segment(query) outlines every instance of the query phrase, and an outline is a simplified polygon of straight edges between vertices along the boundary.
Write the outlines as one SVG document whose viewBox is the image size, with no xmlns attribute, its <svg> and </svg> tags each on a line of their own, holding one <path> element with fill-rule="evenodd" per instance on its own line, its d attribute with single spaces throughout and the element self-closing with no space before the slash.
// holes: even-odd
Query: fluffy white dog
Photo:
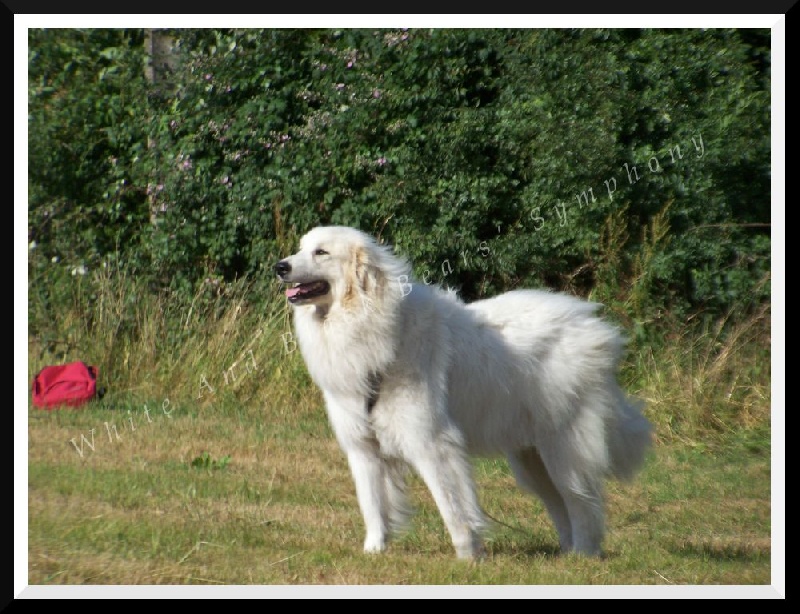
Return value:
<svg viewBox="0 0 800 614">
<path fill-rule="evenodd" d="M 617 385 L 616 370 L 624 343 L 617 331 L 594 314 L 599 306 L 564 294 L 521 289 L 466 305 L 454 293 L 409 281 L 409 265 L 367 235 L 350 227 L 316 227 L 302 238 L 299 252 L 277 263 L 275 270 L 281 281 L 293 284 L 285 293 L 293 308 L 297 340 L 311 376 L 323 393 L 330 422 L 349 463 L 366 527 L 365 552 L 383 551 L 391 534 L 408 518 L 404 479 L 409 465 L 424 479 L 445 522 L 459 558 L 477 558 L 483 554 L 484 515 L 478 502 L 469 455 L 504 455 L 519 486 L 540 496 L 557 528 L 561 550 L 599 555 L 604 534 L 604 481 L 607 477 L 630 478 L 641 465 L 651 440 L 651 425 Z"/>
</svg>

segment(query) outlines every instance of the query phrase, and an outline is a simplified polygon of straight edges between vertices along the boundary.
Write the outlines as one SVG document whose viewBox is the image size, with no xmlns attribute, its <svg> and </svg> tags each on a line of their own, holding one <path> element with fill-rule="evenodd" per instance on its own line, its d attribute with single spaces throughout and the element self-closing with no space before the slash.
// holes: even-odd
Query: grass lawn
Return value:
<svg viewBox="0 0 800 614">
<path fill-rule="evenodd" d="M 771 585 L 771 498 L 770 433 L 757 431 L 717 438 L 707 444 L 673 442 L 657 444 L 638 479 L 629 484 L 609 483 L 608 530 L 603 559 L 558 554 L 557 536 L 540 503 L 516 489 L 504 459 L 476 461 L 476 474 L 484 507 L 495 523 L 487 559 L 476 565 L 456 560 L 445 528 L 422 481 L 412 479 L 412 498 L 418 507 L 411 528 L 380 556 L 362 554 L 363 528 L 346 462 L 329 430 L 322 408 L 284 423 L 280 407 L 238 408 L 208 405 L 203 411 L 157 401 L 128 407 L 103 400 L 90 409 L 53 411 L 29 410 L 28 576 L 30 585 L 467 585 L 522 586 L 605 585 L 610 586 Z"/>
</svg>

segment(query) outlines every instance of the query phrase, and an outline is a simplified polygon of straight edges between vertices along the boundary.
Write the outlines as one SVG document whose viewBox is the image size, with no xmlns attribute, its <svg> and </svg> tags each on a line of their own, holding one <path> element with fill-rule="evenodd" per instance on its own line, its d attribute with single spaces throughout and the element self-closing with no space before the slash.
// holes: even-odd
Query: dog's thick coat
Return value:
<svg viewBox="0 0 800 614">
<path fill-rule="evenodd" d="M 409 465 L 424 479 L 444 519 L 459 558 L 476 558 L 483 554 L 484 515 L 478 503 L 469 455 L 505 455 L 519 485 L 541 497 L 558 531 L 561 550 L 599 555 L 604 532 L 604 480 L 609 477 L 631 478 L 640 467 L 651 440 L 651 425 L 617 385 L 616 369 L 624 344 L 618 332 L 595 314 L 599 306 L 567 295 L 534 290 L 519 290 L 465 305 L 454 293 L 409 281 L 408 264 L 367 235 L 350 227 L 316 227 L 302 238 L 300 251 L 275 266 L 279 279 L 295 285 L 285 292 L 293 306 L 297 340 L 311 376 L 322 391 L 331 425 L 349 462 L 366 527 L 365 552 L 383 551 L 392 532 L 402 525 L 408 513 L 404 486 Z"/>
</svg>

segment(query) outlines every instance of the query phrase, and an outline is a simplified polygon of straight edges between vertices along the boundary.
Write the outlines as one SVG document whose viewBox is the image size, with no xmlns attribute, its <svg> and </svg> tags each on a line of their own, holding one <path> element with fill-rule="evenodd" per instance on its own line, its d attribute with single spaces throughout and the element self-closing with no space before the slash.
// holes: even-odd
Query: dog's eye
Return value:
<svg viewBox="0 0 800 614">
<path fill-rule="evenodd" d="M 319 248 L 314 251 L 314 255 L 318 256 L 322 256 L 330 254 L 329 253 L 323 249 Z"/>
</svg>

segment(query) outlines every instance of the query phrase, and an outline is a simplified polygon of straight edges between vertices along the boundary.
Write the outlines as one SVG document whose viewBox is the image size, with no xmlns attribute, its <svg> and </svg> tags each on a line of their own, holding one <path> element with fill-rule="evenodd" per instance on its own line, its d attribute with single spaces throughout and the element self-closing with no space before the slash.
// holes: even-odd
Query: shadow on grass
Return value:
<svg viewBox="0 0 800 614">
<path fill-rule="evenodd" d="M 742 539 L 705 538 L 703 539 L 690 539 L 673 542 L 668 545 L 667 549 L 674 554 L 685 557 L 695 557 L 706 558 L 723 561 L 741 561 L 745 562 L 770 560 L 771 550 L 770 539 L 760 538 L 750 540 Z"/>
<path fill-rule="evenodd" d="M 557 543 L 546 543 L 532 539 L 527 541 L 517 541 L 509 542 L 508 540 L 492 541 L 487 543 L 487 550 L 490 556 L 504 555 L 509 556 L 523 556 L 531 558 L 554 558 L 562 555 L 560 548 Z"/>
</svg>

